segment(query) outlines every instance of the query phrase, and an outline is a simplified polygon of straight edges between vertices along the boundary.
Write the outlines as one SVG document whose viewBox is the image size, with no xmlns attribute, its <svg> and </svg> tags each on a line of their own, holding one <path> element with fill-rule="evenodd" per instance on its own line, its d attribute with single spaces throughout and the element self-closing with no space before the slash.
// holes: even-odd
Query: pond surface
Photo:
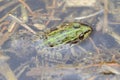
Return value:
<svg viewBox="0 0 120 80">
<path fill-rule="evenodd" d="M 0 80 L 119 80 L 120 76 L 120 26 L 120 10 L 119 12 L 120 6 L 120 0 L 90 0 L 92 1 L 86 0 L 46 0 L 0 0 L 0 58 Z M 81 25 L 70 25 L 73 23 L 78 23 Z M 87 24 L 87 29 L 85 28 Z"/>
</svg>

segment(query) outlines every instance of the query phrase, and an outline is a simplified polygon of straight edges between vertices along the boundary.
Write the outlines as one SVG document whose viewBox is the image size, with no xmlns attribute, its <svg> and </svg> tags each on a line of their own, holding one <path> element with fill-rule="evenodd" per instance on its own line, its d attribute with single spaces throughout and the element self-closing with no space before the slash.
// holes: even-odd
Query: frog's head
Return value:
<svg viewBox="0 0 120 80">
<path fill-rule="evenodd" d="M 77 30 L 77 35 L 79 35 L 79 39 L 82 40 L 86 39 L 90 34 L 92 32 L 92 28 L 89 26 L 85 24 L 76 23 L 75 22 L 73 26 L 75 30 L 76 28 Z"/>
</svg>

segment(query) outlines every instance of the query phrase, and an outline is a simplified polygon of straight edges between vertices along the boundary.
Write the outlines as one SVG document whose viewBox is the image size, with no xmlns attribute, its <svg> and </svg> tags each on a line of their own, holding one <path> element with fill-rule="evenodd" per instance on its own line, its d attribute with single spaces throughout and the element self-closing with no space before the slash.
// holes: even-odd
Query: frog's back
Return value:
<svg viewBox="0 0 120 80">
<path fill-rule="evenodd" d="M 68 23 L 61 25 L 61 27 L 55 30 L 51 31 L 51 32 L 46 34 L 46 39 L 44 43 L 50 45 L 51 47 L 57 45 L 62 44 L 66 44 L 66 43 L 74 41 L 74 40 L 78 39 L 79 35 L 84 32 L 83 31 L 83 30 L 80 29 L 81 24 L 77 22 L 76 23 L 72 22 L 74 23 L 69 23 L 68 25 Z M 74 27 L 77 26 L 77 28 Z"/>
</svg>

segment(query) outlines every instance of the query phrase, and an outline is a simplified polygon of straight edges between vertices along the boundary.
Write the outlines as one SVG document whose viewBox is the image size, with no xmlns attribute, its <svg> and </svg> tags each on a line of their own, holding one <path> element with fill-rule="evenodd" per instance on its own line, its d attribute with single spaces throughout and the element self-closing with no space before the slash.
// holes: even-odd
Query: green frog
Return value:
<svg viewBox="0 0 120 80">
<path fill-rule="evenodd" d="M 47 45 L 51 47 L 57 46 L 58 45 L 65 44 L 69 43 L 72 44 L 83 41 L 84 40 L 89 36 L 92 31 L 92 28 L 90 26 L 83 24 L 82 24 L 78 22 L 68 22 L 70 23 L 65 23 L 60 26 L 60 27 L 55 30 L 51 30 L 50 32 L 46 33 L 45 34 L 45 39 L 43 40 L 43 44 L 40 45 Z"/>
</svg>

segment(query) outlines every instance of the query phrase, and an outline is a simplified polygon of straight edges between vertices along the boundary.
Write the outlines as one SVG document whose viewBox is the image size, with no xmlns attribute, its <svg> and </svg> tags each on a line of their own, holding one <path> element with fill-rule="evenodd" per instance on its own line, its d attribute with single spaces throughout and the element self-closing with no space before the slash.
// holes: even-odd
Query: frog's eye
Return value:
<svg viewBox="0 0 120 80">
<path fill-rule="evenodd" d="M 76 28 L 80 28 L 80 24 L 76 23 L 72 25 L 74 26 L 72 27 Z"/>
<path fill-rule="evenodd" d="M 79 37 L 80 40 L 84 39 L 84 34 L 80 34 Z"/>
</svg>

